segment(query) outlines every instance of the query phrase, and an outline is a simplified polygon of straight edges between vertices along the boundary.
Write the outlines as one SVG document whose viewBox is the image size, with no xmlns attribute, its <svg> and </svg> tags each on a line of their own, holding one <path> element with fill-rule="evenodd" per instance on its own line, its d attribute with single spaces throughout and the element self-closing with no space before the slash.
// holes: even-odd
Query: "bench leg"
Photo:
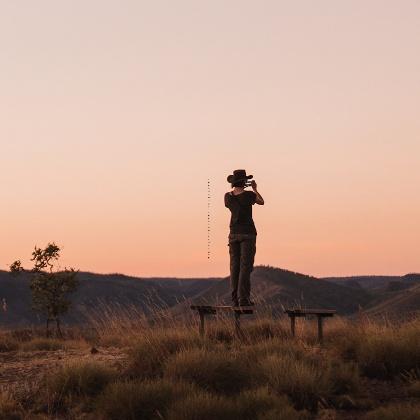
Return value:
<svg viewBox="0 0 420 420">
<path fill-rule="evenodd" d="M 291 324 L 291 329 L 292 337 L 295 337 L 295 331 L 296 317 L 293 315 L 290 316 Z"/>
<path fill-rule="evenodd" d="M 241 336 L 240 319 L 240 313 L 236 312 L 234 313 L 235 331 L 236 335 L 239 337 Z"/>
<path fill-rule="evenodd" d="M 245 336 L 241 328 L 240 321 L 240 313 L 235 312 L 234 314 L 235 324 L 235 331 L 236 337 L 242 340 L 245 339 Z"/>
<path fill-rule="evenodd" d="M 323 340 L 323 317 L 319 315 L 318 316 L 318 339 L 321 344 Z"/>
<path fill-rule="evenodd" d="M 199 311 L 200 320 L 199 329 L 199 333 L 202 338 L 204 335 L 205 330 L 204 328 L 205 316 L 203 312 Z"/>
</svg>

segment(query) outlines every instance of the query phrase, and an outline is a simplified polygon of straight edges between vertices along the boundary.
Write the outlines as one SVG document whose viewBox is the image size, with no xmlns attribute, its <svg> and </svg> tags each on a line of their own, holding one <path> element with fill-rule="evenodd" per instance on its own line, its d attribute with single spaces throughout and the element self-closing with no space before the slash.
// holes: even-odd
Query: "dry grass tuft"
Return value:
<svg viewBox="0 0 420 420">
<path fill-rule="evenodd" d="M 330 390 L 332 394 L 337 395 L 358 394 L 361 388 L 361 384 L 359 368 L 357 364 L 353 362 L 347 362 L 337 359 L 333 359 L 326 362 L 327 366 L 325 373 L 327 375 L 330 386 Z"/>
<path fill-rule="evenodd" d="M 65 341 L 56 339 L 44 338 L 35 338 L 30 341 L 25 342 L 20 345 L 20 350 L 27 352 L 28 351 L 54 351 L 67 349 L 68 345 Z"/>
<path fill-rule="evenodd" d="M 378 408 L 374 410 L 367 414 L 364 418 L 367 420 L 420 420 L 420 405 L 415 406 L 410 404 L 396 404 L 385 407 Z"/>
<path fill-rule="evenodd" d="M 283 339 L 278 337 L 272 338 L 274 339 L 260 340 L 252 345 L 240 348 L 242 351 L 246 353 L 248 358 L 252 360 L 260 360 L 265 357 L 271 355 L 284 355 L 293 357 L 297 359 L 302 359 L 308 356 L 309 350 L 304 347 L 301 342 L 289 339 Z"/>
<path fill-rule="evenodd" d="M 155 319 L 152 326 L 128 312 L 119 317 L 110 312 L 94 328 L 87 328 L 85 332 L 74 330 L 66 334 L 67 340 L 44 339 L 35 330 L 21 331 L 16 336 L 11 333 L 0 332 L 0 351 L 51 351 L 51 353 L 30 355 L 18 352 L 0 356 L 6 361 L 30 362 L 31 357 L 42 356 L 47 361 L 62 363 L 62 359 L 73 358 L 78 361 L 64 366 L 46 377 L 41 391 L 35 399 L 29 398 L 20 405 L 16 403 L 17 395 L 0 394 L 0 413 L 8 413 L 5 418 L 31 418 L 34 412 L 54 418 L 64 418 L 202 420 L 219 420 L 240 418 L 245 420 L 306 419 L 333 414 L 357 409 L 360 414 L 379 406 L 393 386 L 401 386 L 401 380 L 406 384 L 402 392 L 394 397 L 401 405 L 394 404 L 370 412 L 367 419 L 415 419 L 416 407 L 406 402 L 420 397 L 420 320 L 398 325 L 373 323 L 366 318 L 361 323 L 339 319 L 329 320 L 326 325 L 324 346 L 316 342 L 316 328 L 300 321 L 297 329 L 298 337 L 291 340 L 288 320 L 262 318 L 242 323 L 244 339 L 235 338 L 232 318 L 216 317 L 207 323 L 207 334 L 205 338 L 199 337 L 196 327 L 160 313 L 162 322 Z M 66 350 L 86 346 L 88 342 L 95 346 L 112 346 L 120 349 L 100 352 L 95 357 L 97 362 L 80 362 L 79 355 L 85 360 L 86 352 L 71 351 L 67 355 Z M 112 361 L 115 356 L 123 373 L 118 373 L 104 364 Z M 43 380 L 38 366 L 31 373 L 36 379 Z M 379 392 L 370 392 L 377 383 Z M 10 366 L 4 369 L 10 377 Z"/>
<path fill-rule="evenodd" d="M 236 399 L 236 403 L 240 418 L 245 420 L 264 419 L 302 419 L 309 418 L 309 415 L 305 412 L 297 412 L 291 405 L 286 396 L 282 395 L 277 395 L 267 387 L 263 387 L 241 392 Z"/>
<path fill-rule="evenodd" d="M 187 395 L 194 392 L 194 388 L 188 384 L 172 382 L 162 379 L 157 380 L 116 382 L 109 384 L 99 398 L 97 404 L 98 411 L 102 413 L 106 418 L 111 420 L 140 419 L 151 419 L 162 418 L 173 400 L 181 395 Z"/>
<path fill-rule="evenodd" d="M 0 334 L 0 353 L 14 351 L 18 350 L 19 346 L 19 342 L 8 334 L 6 333 L 2 333 L 4 334 Z"/>
<path fill-rule="evenodd" d="M 96 362 L 85 362 L 83 363 L 72 363 L 65 366 L 50 375 L 46 378 L 46 388 L 48 395 L 53 402 L 58 403 L 64 398 L 70 396 L 85 396 L 90 397 L 98 395 L 116 376 L 116 372 Z"/>
<path fill-rule="evenodd" d="M 279 355 L 273 354 L 268 356 L 260 362 L 261 367 L 270 386 L 278 393 L 288 395 L 296 408 L 301 409 L 305 408 L 316 412 L 319 402 L 326 398 L 331 390 L 331 385 L 325 372 L 325 368 L 321 362 L 316 363 L 309 360 L 299 359 L 289 355 Z"/>
<path fill-rule="evenodd" d="M 139 339 L 133 336 L 110 333 L 106 335 L 104 333 L 91 343 L 97 346 L 104 347 L 125 348 L 129 348 Z"/>
<path fill-rule="evenodd" d="M 0 391 L 0 420 L 18 420 L 22 418 L 22 411 L 18 404 L 12 396 L 8 393 L 4 391 Z"/>
<path fill-rule="evenodd" d="M 23 415 L 22 411 L 19 405 L 9 393 L 4 392 L 0 391 L 0 420 L 20 420 Z"/>
<path fill-rule="evenodd" d="M 390 379 L 409 371 L 420 367 L 420 331 L 420 321 L 417 321 L 405 324 L 403 329 L 396 326 L 381 326 L 377 324 L 369 324 L 361 328 L 353 327 L 346 338 L 337 343 L 342 352 L 343 356 L 355 359 L 359 365 L 362 373 L 371 378 Z"/>
<path fill-rule="evenodd" d="M 168 330 L 160 329 L 156 331 L 150 330 L 149 333 L 136 341 L 129 353 L 130 357 L 130 362 L 126 373 L 133 378 L 150 378 L 163 373 L 163 365 L 169 356 L 180 351 L 196 347 L 200 347 L 202 344 L 198 336 L 190 331 L 181 328 L 177 330 Z"/>
<path fill-rule="evenodd" d="M 408 394 L 412 397 L 416 398 L 420 398 L 420 380 L 415 380 L 417 381 L 412 381 L 409 385 L 408 390 Z"/>
<path fill-rule="evenodd" d="M 255 371 L 249 363 L 247 359 L 243 357 L 237 352 L 197 349 L 192 349 L 179 352 L 167 360 L 164 371 L 165 377 L 175 381 L 180 380 L 186 381 L 197 385 L 206 390 L 227 395 L 235 394 L 243 389 L 251 386 L 255 381 Z"/>
<path fill-rule="evenodd" d="M 222 396 L 213 395 L 204 391 L 200 391 L 187 395 L 175 402 L 170 408 L 168 415 L 168 420 L 231 420 L 239 417 L 239 411 L 234 401 Z"/>
</svg>

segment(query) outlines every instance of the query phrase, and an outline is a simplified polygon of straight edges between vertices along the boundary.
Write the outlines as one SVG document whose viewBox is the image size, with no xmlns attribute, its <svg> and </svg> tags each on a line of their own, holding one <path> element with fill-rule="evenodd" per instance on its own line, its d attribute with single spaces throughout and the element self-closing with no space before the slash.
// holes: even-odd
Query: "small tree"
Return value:
<svg viewBox="0 0 420 420">
<path fill-rule="evenodd" d="M 16 274 L 20 273 L 20 272 L 24 271 L 24 269 L 21 264 L 21 261 L 19 260 L 17 260 L 10 265 L 10 269 L 11 273 Z"/>
<path fill-rule="evenodd" d="M 32 253 L 31 261 L 34 261 L 34 266 L 31 271 L 33 275 L 31 279 L 30 286 L 32 294 L 32 306 L 34 310 L 42 314 L 46 317 L 46 332 L 47 338 L 50 334 L 49 327 L 51 321 L 55 321 L 57 335 L 62 337 L 62 332 L 60 326 L 60 317 L 69 311 L 71 304 L 68 295 L 76 290 L 79 283 L 76 277 L 77 272 L 73 268 L 61 270 L 55 269 L 55 264 L 58 260 L 60 256 L 60 248 L 54 243 L 50 243 L 43 249 L 36 247 Z M 19 260 L 10 265 L 10 272 L 17 273 L 24 271 Z"/>
</svg>

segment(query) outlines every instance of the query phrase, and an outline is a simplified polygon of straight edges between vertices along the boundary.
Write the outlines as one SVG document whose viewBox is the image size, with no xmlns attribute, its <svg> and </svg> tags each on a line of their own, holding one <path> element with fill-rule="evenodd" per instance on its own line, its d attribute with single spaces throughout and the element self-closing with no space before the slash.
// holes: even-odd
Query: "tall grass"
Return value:
<svg viewBox="0 0 420 420">
<path fill-rule="evenodd" d="M 45 338 L 35 338 L 31 340 L 26 342 L 25 342 L 20 345 L 20 349 L 23 351 L 50 351 L 63 350 L 67 348 L 69 343 L 62 340 L 53 339 Z"/>
<path fill-rule="evenodd" d="M 198 335 L 184 328 L 164 330 L 160 328 L 155 330 L 149 329 L 148 333 L 145 333 L 141 338 L 137 338 L 133 343 L 132 347 L 129 352 L 130 358 L 130 362 L 126 372 L 130 377 L 145 378 L 163 375 L 163 365 L 169 356 L 180 351 L 196 347 L 201 347 L 202 343 Z"/>
<path fill-rule="evenodd" d="M 45 385 L 41 397 L 42 400 L 46 400 L 48 413 L 54 413 L 63 410 L 67 410 L 72 401 L 77 401 L 78 398 L 89 398 L 96 397 L 116 376 L 116 372 L 105 366 L 96 362 L 74 362 L 65 365 L 58 370 L 48 375 L 45 379 Z"/>
<path fill-rule="evenodd" d="M 32 351 L 49 351 L 64 350 L 70 348 L 80 348 L 87 347 L 87 343 L 83 336 L 82 331 L 78 328 L 69 328 L 65 330 L 65 339 L 51 338 L 46 338 L 44 329 L 33 328 L 31 329 L 19 329 L 8 331 L 0 331 L 0 353 L 15 351 L 31 352 Z"/>
<path fill-rule="evenodd" d="M 403 327 L 395 325 L 383 325 L 372 323 L 366 324 L 360 327 L 355 326 L 348 328 L 348 334 L 338 339 L 334 344 L 341 352 L 343 356 L 354 360 L 358 363 L 363 374 L 371 378 L 390 379 L 403 374 L 420 367 L 420 320 L 415 320 L 404 325 Z"/>
<path fill-rule="evenodd" d="M 168 408 L 171 403 L 178 398 L 184 395 L 190 395 L 196 391 L 191 385 L 179 382 L 157 379 L 158 380 L 134 381 L 120 381 L 109 384 L 99 398 L 96 405 L 99 412 L 106 418 L 111 420 L 140 419 L 152 419 L 161 418 L 165 415 Z"/>
<path fill-rule="evenodd" d="M 288 395 L 294 403 L 295 406 L 300 409 L 305 408 L 316 410 L 319 402 L 328 395 L 330 385 L 321 364 L 312 363 L 308 361 L 297 359 L 291 356 L 283 355 L 270 355 L 261 361 L 261 366 L 270 386 L 279 393 Z"/>
<path fill-rule="evenodd" d="M 258 382 L 258 373 L 246 358 L 240 356 L 239 352 L 201 349 L 192 349 L 179 352 L 167 360 L 165 366 L 164 373 L 166 377 L 172 380 L 183 380 L 197 385 L 206 390 L 225 395 L 229 395 L 237 393 L 243 389 L 248 388 Z"/>
<path fill-rule="evenodd" d="M 247 420 L 294 419 L 314 418 L 320 408 L 358 409 L 363 412 L 378 404 L 373 402 L 370 407 L 361 403 L 369 391 L 370 379 L 392 381 L 405 381 L 406 398 L 418 398 L 418 375 L 420 368 L 420 321 L 413 321 L 399 327 L 391 324 L 380 324 L 364 320 L 360 323 L 338 318 L 326 321 L 324 346 L 316 341 L 316 325 L 298 319 L 295 340 L 290 335 L 289 319 L 259 318 L 242 322 L 243 335 L 241 339 L 235 336 L 232 318 L 222 316 L 206 323 L 207 333 L 203 338 L 199 336 L 195 322 L 172 319 L 163 311 L 151 321 L 141 317 L 136 320 L 136 313 L 109 311 L 93 324 L 90 337 L 96 346 L 117 346 L 126 356 L 118 371 L 111 369 L 103 362 L 77 362 L 64 365 L 48 374 L 37 397 L 37 405 L 44 414 L 71 418 L 85 415 L 89 418 L 114 419 L 222 420 L 239 418 Z M 10 334 L 2 334 L 0 340 L 6 350 L 66 350 L 73 342 L 41 339 L 32 336 L 24 340 L 17 340 Z M 14 409 L 20 414 L 21 406 L 15 397 L 9 396 L 0 401 L 12 414 Z M 394 415 L 394 408 L 390 406 L 370 413 L 372 419 Z M 401 412 L 411 416 L 415 406 L 404 404 Z"/>
<path fill-rule="evenodd" d="M 264 419 L 290 419 L 288 420 L 297 419 L 295 420 L 309 418 L 309 414 L 305 411 L 296 411 L 292 406 L 289 400 L 286 396 L 277 394 L 267 386 L 244 391 L 239 394 L 236 399 L 236 405 L 238 409 L 240 418 L 245 420 Z"/>
<path fill-rule="evenodd" d="M 394 405 L 389 405 L 386 407 L 381 407 L 374 410 L 366 415 L 365 420 L 420 420 L 420 415 L 419 406 L 408 404 L 396 404 Z"/>
<path fill-rule="evenodd" d="M 18 420 L 22 418 L 23 413 L 21 408 L 18 403 L 11 394 L 5 391 L 0 391 L 0 420 Z"/>
<path fill-rule="evenodd" d="M 14 351 L 18 349 L 19 347 L 19 342 L 15 339 L 9 334 L 8 333 L 0 332 L 0 353 Z"/>
</svg>

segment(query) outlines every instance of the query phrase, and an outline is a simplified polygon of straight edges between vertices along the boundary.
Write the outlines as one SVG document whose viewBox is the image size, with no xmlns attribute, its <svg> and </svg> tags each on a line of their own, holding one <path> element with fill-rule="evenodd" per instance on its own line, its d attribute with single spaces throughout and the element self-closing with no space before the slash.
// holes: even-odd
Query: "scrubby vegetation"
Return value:
<svg viewBox="0 0 420 420">
<path fill-rule="evenodd" d="M 4 352 L 8 352 L 17 350 L 19 347 L 19 342 L 12 337 L 8 334 L 6 333 L 0 333 L 0 353 Z"/>
<path fill-rule="evenodd" d="M 420 419 L 420 319 L 396 326 L 339 319 L 327 321 L 324 346 L 319 345 L 310 321 L 298 321 L 297 337 L 293 340 L 288 333 L 288 320 L 262 319 L 243 323 L 244 336 L 240 339 L 235 337 L 232 323 L 224 318 L 210 322 L 206 337 L 200 338 L 194 324 L 166 320 L 148 327 L 142 323 L 127 330 L 124 318 L 102 327 L 97 325 L 95 333 L 68 334 L 69 340 L 46 339 L 32 336 L 24 339 L 10 332 L 0 334 L 0 354 L 25 354 L 28 358 L 31 352 L 57 353 L 59 362 L 67 350 L 84 356 L 70 362 L 64 361 L 47 370 L 27 389 L 0 393 L 0 418 L 79 418 L 119 419 L 217 420 L 240 418 L 245 420 L 340 418 L 393 419 Z M 109 349 L 121 354 L 121 361 L 115 363 L 97 357 Z"/>
<path fill-rule="evenodd" d="M 419 406 L 410 404 L 397 404 L 393 405 L 389 405 L 385 407 L 381 407 L 374 410 L 366 415 L 366 420 L 395 420 L 399 419 L 410 420 L 418 420 L 420 417 Z"/>
<path fill-rule="evenodd" d="M 63 367 L 47 376 L 45 382 L 45 388 L 47 395 L 60 398 L 70 396 L 97 396 L 116 375 L 116 373 L 107 367 L 94 362 L 86 362 L 84 363 L 74 363 Z"/>
<path fill-rule="evenodd" d="M 21 418 L 21 409 L 16 401 L 8 392 L 4 391 L 0 391 L 0 420 L 17 420 Z"/>
</svg>

